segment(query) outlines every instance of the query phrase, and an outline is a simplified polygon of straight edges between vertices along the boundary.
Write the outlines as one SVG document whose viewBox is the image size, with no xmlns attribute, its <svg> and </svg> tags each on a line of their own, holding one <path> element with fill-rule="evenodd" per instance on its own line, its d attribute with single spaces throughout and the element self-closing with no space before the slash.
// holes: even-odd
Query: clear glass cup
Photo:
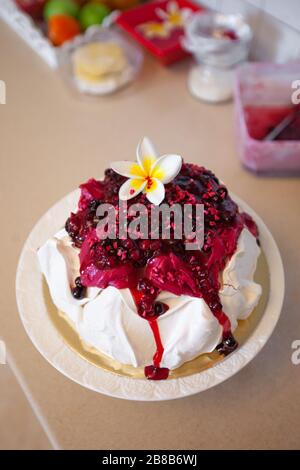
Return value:
<svg viewBox="0 0 300 470">
<path fill-rule="evenodd" d="M 192 53 L 196 63 L 191 69 L 188 78 L 188 86 L 191 93 L 198 98 L 210 102 L 219 102 L 231 99 L 233 92 L 234 74 L 236 67 L 247 59 L 252 37 L 252 32 L 250 27 L 240 15 L 225 15 L 211 12 L 194 14 L 185 26 L 185 35 L 182 40 L 183 48 Z"/>
</svg>

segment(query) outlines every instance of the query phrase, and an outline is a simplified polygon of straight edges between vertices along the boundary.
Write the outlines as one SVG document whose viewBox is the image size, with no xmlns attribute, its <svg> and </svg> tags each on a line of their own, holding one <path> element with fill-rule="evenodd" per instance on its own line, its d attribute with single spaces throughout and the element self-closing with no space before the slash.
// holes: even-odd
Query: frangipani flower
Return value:
<svg viewBox="0 0 300 470">
<path fill-rule="evenodd" d="M 192 12 L 189 8 L 179 8 L 178 4 L 174 1 L 169 1 L 171 2 L 167 3 L 166 10 L 159 8 L 156 9 L 156 15 L 172 28 L 183 27 L 187 19 L 191 16 Z"/>
<path fill-rule="evenodd" d="M 164 184 L 168 183 L 175 178 L 181 169 L 182 161 L 181 156 L 174 154 L 167 154 L 159 157 L 156 152 L 153 145 L 146 136 L 140 142 L 137 148 L 137 162 L 121 161 L 115 162 L 111 164 L 111 168 L 120 175 L 130 178 L 120 187 L 119 194 L 120 200 L 128 200 L 143 192 L 151 203 L 158 205 L 163 201 L 165 194 Z"/>
<path fill-rule="evenodd" d="M 167 23 L 161 22 L 150 21 L 142 24 L 139 27 L 147 38 L 153 38 L 157 37 L 162 38 L 168 38 L 170 29 Z"/>
</svg>

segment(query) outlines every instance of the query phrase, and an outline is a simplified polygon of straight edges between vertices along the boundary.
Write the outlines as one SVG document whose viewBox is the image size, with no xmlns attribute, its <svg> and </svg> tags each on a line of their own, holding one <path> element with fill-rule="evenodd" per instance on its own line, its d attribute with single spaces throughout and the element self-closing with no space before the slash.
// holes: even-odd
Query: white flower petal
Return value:
<svg viewBox="0 0 300 470">
<path fill-rule="evenodd" d="M 155 178 L 159 179 L 162 183 L 166 184 L 173 180 L 177 175 L 180 171 L 182 164 L 182 157 L 178 155 L 174 154 L 168 154 L 160 157 L 154 164 L 152 168 L 151 175 L 154 179 Z"/>
<path fill-rule="evenodd" d="M 155 12 L 157 16 L 161 19 L 165 20 L 168 19 L 168 15 L 169 16 L 167 12 L 160 8 L 156 8 Z"/>
<path fill-rule="evenodd" d="M 125 201 L 123 200 L 127 200 L 131 199 L 136 196 L 140 193 L 142 192 L 146 185 L 146 182 L 139 179 L 129 179 L 120 187 L 119 192 L 119 199 Z"/>
<path fill-rule="evenodd" d="M 153 145 L 150 140 L 146 137 L 144 137 L 140 142 L 137 148 L 137 160 L 139 164 L 144 170 L 147 175 L 149 174 L 150 170 L 150 169 L 153 164 L 157 159 L 157 153 Z"/>
<path fill-rule="evenodd" d="M 176 13 L 181 11 L 177 3 L 178 2 L 173 1 L 169 2 L 167 8 L 168 12 L 173 13 L 177 12 Z"/>
<path fill-rule="evenodd" d="M 111 168 L 117 173 L 123 176 L 130 178 L 142 179 L 145 175 L 143 170 L 138 163 L 134 162 L 126 161 L 117 161 L 111 163 Z"/>
<path fill-rule="evenodd" d="M 159 205 L 163 200 L 165 196 L 165 189 L 163 184 L 158 179 L 154 178 L 152 179 L 153 183 L 152 187 L 149 189 L 144 188 L 144 191 L 148 200 L 155 205 Z"/>
<path fill-rule="evenodd" d="M 181 11 L 182 19 L 183 17 L 184 22 L 190 18 L 193 12 L 188 8 L 183 8 Z"/>
</svg>

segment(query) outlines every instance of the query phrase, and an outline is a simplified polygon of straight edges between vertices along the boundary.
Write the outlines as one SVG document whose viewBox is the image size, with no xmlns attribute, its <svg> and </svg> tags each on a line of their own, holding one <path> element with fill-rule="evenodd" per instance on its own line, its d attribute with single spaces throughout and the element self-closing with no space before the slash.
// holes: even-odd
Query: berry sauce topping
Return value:
<svg viewBox="0 0 300 470">
<path fill-rule="evenodd" d="M 72 294 L 75 299 L 79 300 L 85 297 L 86 291 L 86 287 L 82 285 L 81 278 L 79 277 L 78 276 L 75 280 L 75 285 L 72 289 Z"/>
<path fill-rule="evenodd" d="M 238 344 L 231 332 L 225 338 L 223 336 L 223 340 L 216 348 L 219 353 L 224 355 L 226 356 L 228 355 L 235 350 L 238 346 Z"/>
<path fill-rule="evenodd" d="M 111 286 L 130 289 L 137 308 L 137 313 L 148 322 L 155 340 L 156 348 L 152 364 L 145 368 L 145 376 L 152 380 L 166 379 L 169 373 L 168 369 L 160 367 L 164 351 L 160 335 L 158 318 L 167 312 L 168 306 L 156 299 L 161 291 L 168 291 L 176 295 L 186 295 L 203 298 L 223 328 L 223 339 L 216 349 L 224 356 L 233 351 L 238 345 L 232 334 L 230 321 L 223 309 L 219 298 L 220 276 L 226 264 L 236 250 L 238 238 L 243 228 L 247 227 L 257 239 L 258 233 L 256 225 L 249 215 L 239 212 L 237 204 L 231 199 L 225 186 L 207 169 L 191 164 L 183 164 L 180 172 L 174 180 L 165 186 L 165 198 L 163 202 L 171 206 L 175 204 L 188 205 L 204 204 L 204 241 L 202 249 L 185 250 L 186 241 L 184 234 L 181 240 L 174 237 L 174 219 L 171 213 L 169 238 L 151 239 L 151 232 L 148 239 L 134 239 L 130 237 L 130 227 L 128 238 L 119 238 L 119 189 L 126 179 L 110 169 L 106 170 L 104 181 L 90 180 L 81 186 L 81 195 L 76 213 L 71 213 L 66 223 L 65 227 L 75 246 L 80 248 L 80 278 L 76 278 L 73 296 L 78 299 L 84 297 L 86 287 L 94 287 L 104 288 Z M 116 238 L 99 239 L 95 230 L 100 219 L 97 215 L 97 207 L 103 203 L 108 203 L 114 206 L 117 224 Z M 131 204 L 142 203 L 150 214 L 151 205 L 144 194 L 140 194 L 127 202 L 127 213 L 128 214 Z M 196 227 L 196 215 L 192 214 L 193 227 Z M 127 215 L 128 228 L 133 217 Z"/>
</svg>

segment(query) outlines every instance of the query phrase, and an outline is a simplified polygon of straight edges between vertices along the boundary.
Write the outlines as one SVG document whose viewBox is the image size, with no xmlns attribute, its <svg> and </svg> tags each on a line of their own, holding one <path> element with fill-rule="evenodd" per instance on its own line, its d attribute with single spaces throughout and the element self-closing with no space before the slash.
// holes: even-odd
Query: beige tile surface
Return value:
<svg viewBox="0 0 300 470">
<path fill-rule="evenodd" d="M 300 299 L 299 280 L 300 255 L 299 244 L 299 215 L 300 179 L 258 178 L 241 169 L 235 149 L 232 105 L 209 106 L 194 100 L 188 93 L 186 87 L 187 62 L 166 70 L 148 58 L 139 80 L 131 87 L 118 94 L 100 100 L 86 101 L 76 98 L 67 91 L 55 72 L 51 70 L 5 26 L 0 23 L 0 78 L 7 82 L 7 104 L 0 107 L 0 165 L 1 219 L 0 242 L 2 258 L 0 265 L 1 292 L 6 294 L 0 297 L 0 331 L 6 342 L 17 368 L 48 428 L 48 432 L 62 449 L 170 448 L 300 448 L 300 368 L 291 363 L 291 342 L 300 338 L 299 303 Z M 162 152 L 175 151 L 182 154 L 186 159 L 210 167 L 237 194 L 247 201 L 261 216 L 274 234 L 283 256 L 287 279 L 285 304 L 279 324 L 271 339 L 258 357 L 232 379 L 204 393 L 177 401 L 161 403 L 136 403 L 109 398 L 87 390 L 70 381 L 49 365 L 34 348 L 21 325 L 16 308 L 14 286 L 16 265 L 23 242 L 38 218 L 55 202 L 90 176 L 100 177 L 112 159 L 134 158 L 136 143 L 145 134 L 153 138 Z"/>
<path fill-rule="evenodd" d="M 23 450 L 47 450 L 52 448 L 45 434 L 43 429 L 34 414 L 26 398 L 9 366 L 7 365 L 0 365 L 0 389 L 1 393 L 0 406 L 0 450 L 12 450 L 16 449 Z"/>
</svg>

